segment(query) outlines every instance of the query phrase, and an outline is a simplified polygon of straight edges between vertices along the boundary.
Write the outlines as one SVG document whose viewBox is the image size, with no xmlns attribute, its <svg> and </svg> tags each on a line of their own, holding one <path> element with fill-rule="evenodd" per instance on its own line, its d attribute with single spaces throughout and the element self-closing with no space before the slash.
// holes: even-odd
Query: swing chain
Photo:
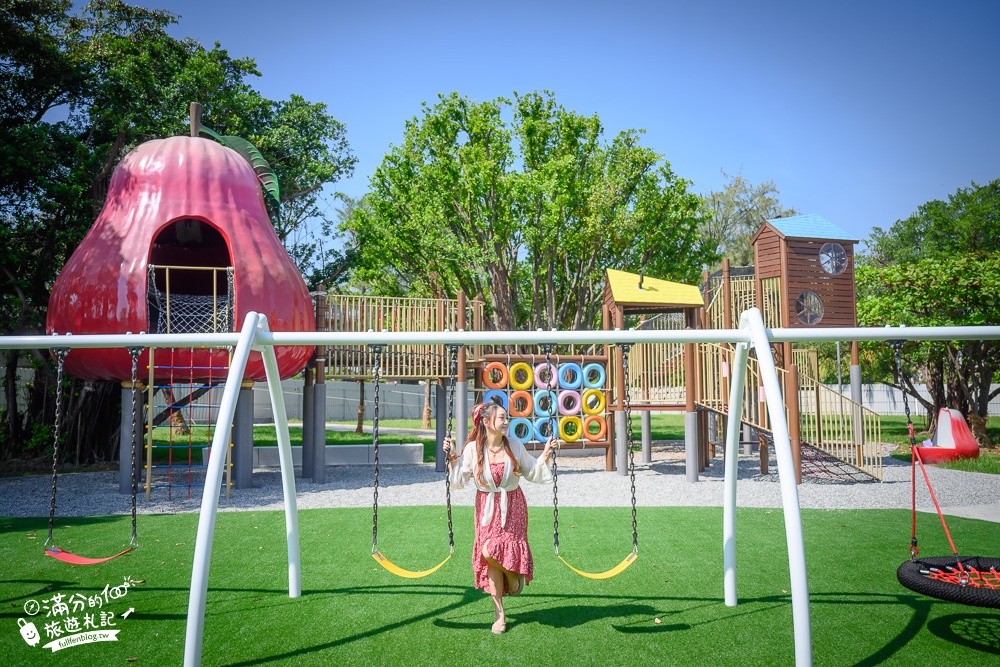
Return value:
<svg viewBox="0 0 1000 667">
<path fill-rule="evenodd" d="M 916 472 L 915 468 L 916 464 L 916 444 L 914 428 L 911 418 L 907 394 L 903 384 L 904 374 L 903 370 L 901 352 L 904 341 L 898 339 L 887 341 L 894 351 L 894 358 L 899 385 L 902 395 L 907 422 L 908 431 L 911 447 L 911 497 L 913 505 L 913 512 L 911 542 L 909 549 L 911 560 L 916 559 L 919 554 L 918 539 L 916 535 L 916 513 L 915 506 Z"/>
<path fill-rule="evenodd" d="M 55 407 L 55 413 L 53 429 L 53 456 L 49 523 L 48 534 L 44 547 L 48 547 L 53 539 L 54 518 L 56 507 L 57 485 L 57 468 L 59 453 L 59 444 L 61 425 L 61 401 L 64 366 L 64 362 L 70 350 L 63 348 L 57 348 L 52 351 L 57 360 Z"/>
<path fill-rule="evenodd" d="M 911 447 L 916 445 L 915 435 L 908 400 L 907 393 L 903 385 L 903 372 L 901 352 L 904 340 L 890 340 L 888 342 L 893 349 L 898 379 L 903 400 L 905 413 L 907 418 L 908 431 Z"/>
<path fill-rule="evenodd" d="M 132 428 L 131 439 L 131 508 L 132 530 L 130 545 L 130 549 L 138 548 L 139 544 L 137 536 L 137 472 L 136 467 L 137 457 L 136 420 L 138 411 L 137 407 L 138 389 L 137 375 L 138 367 L 138 359 L 144 349 L 140 347 L 132 347 L 127 349 L 131 356 L 131 424 Z"/>
<path fill-rule="evenodd" d="M 637 536 L 637 521 L 634 453 L 633 443 L 634 439 L 633 428 L 631 418 L 630 387 L 629 362 L 630 343 L 620 343 L 624 373 L 623 385 L 624 391 L 626 434 L 626 445 L 628 450 L 631 491 L 633 552 L 637 553 L 638 549 Z"/>
<path fill-rule="evenodd" d="M 458 380 L 457 359 L 460 345 L 455 344 L 448 345 L 449 353 L 449 374 L 452 379 L 452 385 L 449 393 L 447 426 L 446 431 L 446 437 L 451 440 L 453 431 L 454 409 L 455 396 Z M 446 458 L 446 477 L 445 481 L 446 489 L 446 500 L 449 542 L 450 552 L 454 554 L 454 540 L 452 514 L 450 476 L 452 471 L 452 464 L 451 457 L 456 449 L 454 441 L 451 452 Z"/>
<path fill-rule="evenodd" d="M 559 551 L 558 488 L 558 471 L 557 454 L 558 448 L 554 448 L 552 452 L 551 468 L 553 477 L 553 519 L 554 545 L 555 555 L 559 557 Z M 540 346 L 544 352 L 546 361 L 545 368 L 551 375 L 551 353 L 555 346 L 552 344 L 544 344 Z M 552 422 L 550 422 L 550 430 L 555 428 L 551 425 L 555 418 L 551 416 L 554 410 L 550 409 L 550 417 L 552 417 Z M 547 388 L 551 383 L 551 376 L 549 381 L 544 382 Z M 552 402 L 552 408 L 556 407 Z"/>
<path fill-rule="evenodd" d="M 373 446 L 374 476 L 373 511 L 373 532 L 372 550 L 373 554 L 377 552 L 378 487 L 379 481 L 379 390 L 383 345 L 374 344 L 368 346 L 374 355 L 373 368 L 374 399 L 373 420 Z"/>
</svg>

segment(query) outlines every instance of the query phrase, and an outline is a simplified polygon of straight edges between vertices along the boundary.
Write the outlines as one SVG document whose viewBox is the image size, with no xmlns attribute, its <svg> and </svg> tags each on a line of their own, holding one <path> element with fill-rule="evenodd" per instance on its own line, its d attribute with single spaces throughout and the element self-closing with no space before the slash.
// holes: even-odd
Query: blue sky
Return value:
<svg viewBox="0 0 1000 667">
<path fill-rule="evenodd" d="M 873 226 L 888 227 L 930 199 L 945 198 L 959 188 L 1000 178 L 1000 1 L 844 1 L 819 3 L 765 1 L 641 2 L 630 0 L 561 2 L 387 1 L 325 2 L 302 0 L 144 0 L 141 4 L 173 11 L 182 17 L 173 35 L 194 37 L 207 46 L 218 40 L 235 57 L 254 57 L 263 76 L 255 85 L 266 96 L 280 100 L 294 93 L 328 105 L 330 114 L 346 124 L 348 140 L 359 160 L 356 174 L 333 187 L 352 196 L 361 196 L 388 147 L 401 141 L 405 121 L 420 113 L 420 104 L 452 91 L 481 101 L 516 92 L 550 89 L 564 106 L 581 114 L 599 114 L 609 138 L 622 129 L 645 128 L 644 144 L 658 152 L 701 194 L 722 188 L 725 172 L 758 182 L 774 180 L 784 205 L 823 216 L 862 241 Z"/>
</svg>

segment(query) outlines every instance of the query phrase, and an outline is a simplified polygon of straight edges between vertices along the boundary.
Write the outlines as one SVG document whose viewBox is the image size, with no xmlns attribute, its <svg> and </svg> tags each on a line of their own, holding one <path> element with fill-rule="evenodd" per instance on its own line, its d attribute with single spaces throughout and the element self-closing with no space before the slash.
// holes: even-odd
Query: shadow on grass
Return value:
<svg viewBox="0 0 1000 667">
<path fill-rule="evenodd" d="M 928 623 L 928 630 L 941 639 L 992 655 L 1000 655 L 1000 614 L 985 614 L 963 615 L 955 614 L 934 619 Z"/>
<path fill-rule="evenodd" d="M 790 595 L 773 595 L 741 599 L 739 607 L 727 608 L 720 598 L 653 596 L 529 594 L 510 604 L 508 611 L 509 624 L 514 627 L 533 624 L 556 629 L 573 629 L 593 623 L 609 622 L 614 630 L 623 634 L 673 633 L 771 611 L 777 607 L 790 607 Z M 229 663 L 232 667 L 273 663 L 310 655 L 387 633 L 417 623 L 430 621 L 438 628 L 457 631 L 485 631 L 488 599 L 482 591 L 463 586 L 418 584 L 363 586 L 303 591 L 305 599 L 347 596 L 366 599 L 365 604 L 379 606 L 398 596 L 419 596 L 439 600 L 424 611 L 325 642 L 247 661 Z M 816 608 L 842 606 L 850 608 L 890 605 L 907 607 L 913 611 L 905 625 L 887 642 L 855 665 L 862 667 L 884 663 L 913 641 L 924 628 L 942 640 L 988 655 L 1000 656 L 1000 613 L 952 614 L 929 620 L 935 605 L 946 604 L 921 596 L 906 594 L 833 592 L 811 594 L 811 605 Z M 20 615 L 20 601 L 55 591 L 69 592 L 80 588 L 76 581 L 21 580 L 39 586 L 32 594 L 2 600 L 10 609 L 0 613 L 0 619 L 13 619 Z M 284 590 L 266 588 L 252 589 L 211 587 L 210 596 L 228 592 L 283 596 Z M 141 590 L 186 596 L 189 590 L 179 587 L 156 587 L 143 585 Z M 187 614 L 147 614 L 143 616 L 148 620 L 184 620 Z M 696 609 L 718 609 L 716 613 L 685 623 Z M 260 606 L 256 605 L 246 613 L 259 613 Z M 285 600 L 273 606 L 284 606 L 295 602 Z M 214 613 L 209 603 L 208 616 Z M 231 609 L 223 613 L 239 613 Z"/>
<path fill-rule="evenodd" d="M 692 608 L 670 611 L 662 609 L 670 603 L 686 603 L 701 607 L 723 607 L 723 602 L 717 598 L 670 597 L 654 596 L 647 597 L 598 595 L 530 595 L 521 600 L 529 603 L 526 609 L 508 608 L 508 626 L 535 624 L 558 629 L 569 629 L 600 621 L 640 617 L 636 621 L 611 625 L 615 630 L 624 634 L 640 634 L 681 632 L 698 626 L 766 612 L 781 606 L 790 606 L 789 595 L 744 598 L 740 603 L 743 609 L 717 615 L 713 618 L 691 624 L 680 622 L 678 616 L 689 613 Z M 436 627 L 458 631 L 484 631 L 489 625 L 484 621 L 456 621 L 438 617 L 461 611 L 463 617 L 485 615 L 467 608 L 470 604 L 483 602 L 486 595 L 475 589 L 450 586 L 425 586 L 381 586 L 348 588 L 318 592 L 323 595 L 435 595 L 444 596 L 461 595 L 459 599 L 418 614 L 328 642 L 243 662 L 230 663 L 229 667 L 256 665 L 287 660 L 323 651 L 382 634 L 415 623 L 431 620 Z M 818 605 L 903 604 L 915 611 L 904 629 L 882 648 L 856 664 L 861 665 L 879 665 L 906 646 L 926 624 L 934 602 L 908 595 L 831 593 L 814 595 L 812 601 Z M 956 629 L 955 624 L 971 617 L 948 617 L 933 624 L 939 637 L 987 653 L 997 653 L 995 634 L 1000 620 L 986 614 Z M 657 618 L 676 621 L 672 623 L 654 623 Z M 601 600 L 608 604 L 587 605 Z"/>
</svg>

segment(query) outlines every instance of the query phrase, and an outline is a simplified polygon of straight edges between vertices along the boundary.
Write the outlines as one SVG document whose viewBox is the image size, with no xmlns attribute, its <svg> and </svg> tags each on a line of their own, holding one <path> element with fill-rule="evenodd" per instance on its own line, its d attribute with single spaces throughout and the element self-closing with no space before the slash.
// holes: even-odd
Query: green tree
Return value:
<svg viewBox="0 0 1000 667">
<path fill-rule="evenodd" d="M 273 166 L 284 194 L 276 231 L 290 245 L 302 271 L 311 271 L 324 260 L 307 235 L 322 233 L 325 208 L 319 204 L 323 187 L 350 173 L 355 161 L 346 143 L 343 125 L 326 114 L 326 107 L 295 96 L 283 101 L 267 100 L 254 89 L 251 81 L 260 75 L 252 58 L 233 58 L 217 43 L 209 50 L 192 39 L 174 39 L 166 31 L 178 18 L 168 12 L 133 6 L 119 0 L 93 0 L 76 14 L 70 0 L 0 0 L 0 265 L 0 332 L 33 334 L 43 330 L 51 283 L 100 211 L 114 166 L 130 150 L 146 140 L 187 133 L 188 102 L 203 102 L 205 124 L 222 134 L 242 136 L 255 143 Z M 0 456 L 11 453 L 8 447 L 30 440 L 28 430 L 51 418 L 52 399 L 45 400 L 53 380 L 51 364 L 40 352 L 31 353 L 39 370 L 23 415 L 14 399 L 22 353 L 4 355 L 7 408 Z M 73 392 L 68 417 L 87 409 L 89 425 L 105 424 L 101 437 L 86 437 L 102 448 L 118 425 L 107 410 L 117 410 L 113 385 L 89 384 Z M 110 458 L 107 449 L 82 453 L 84 459 Z"/>
<path fill-rule="evenodd" d="M 598 116 L 582 116 L 559 105 L 551 93 L 532 93 L 478 103 L 454 93 L 440 96 L 436 105 L 423 104 L 422 115 L 406 122 L 402 143 L 392 147 L 372 178 L 366 208 L 352 215 L 345 228 L 355 236 L 360 257 L 357 278 L 381 293 L 453 297 L 460 290 L 487 303 L 490 326 L 503 331 L 525 327 L 593 328 L 599 315 L 605 268 L 616 268 L 694 283 L 703 264 L 716 258 L 709 244 L 696 232 L 700 200 L 658 154 L 640 145 L 641 132 L 626 130 L 607 142 Z"/>
<path fill-rule="evenodd" d="M 714 240 L 720 255 L 729 259 L 734 266 L 751 266 L 754 262 L 754 253 L 750 240 L 765 220 L 798 215 L 794 208 L 785 208 L 778 199 L 779 192 L 774 182 L 769 181 L 755 185 L 740 175 L 731 176 L 723 170 L 722 175 L 730 180 L 721 191 L 714 191 L 705 196 L 702 207 L 702 214 L 699 230 L 704 237 Z"/>
<path fill-rule="evenodd" d="M 934 200 L 921 205 L 914 214 L 893 224 L 889 231 L 875 226 L 867 242 L 868 251 L 862 260 L 878 266 L 912 263 L 927 258 L 938 258 L 945 260 L 956 254 L 971 252 L 1000 252 L 1000 178 L 982 186 L 972 183 L 971 187 L 960 189 L 948 197 L 948 201 Z"/>
<path fill-rule="evenodd" d="M 896 263 L 883 267 L 857 266 L 858 318 L 860 326 L 902 325 L 913 326 L 974 326 L 994 324 L 1000 320 L 1000 255 L 966 253 L 951 257 L 948 261 L 926 259 L 913 263 Z M 927 411 L 931 429 L 935 428 L 937 411 L 942 407 L 955 407 L 968 415 L 972 431 L 981 444 L 990 445 L 985 429 L 989 401 L 1000 394 L 1000 389 L 992 389 L 991 384 L 1000 367 L 1000 341 L 980 340 L 976 341 L 958 341 L 912 342 L 905 345 L 904 371 L 901 388 L 919 401 Z M 884 344 L 867 346 L 879 354 L 882 373 L 890 377 L 893 373 L 892 351 Z M 931 396 L 930 402 L 919 396 L 914 387 L 915 378 L 923 379 Z M 900 387 L 900 382 L 894 379 L 886 382 Z"/>
</svg>

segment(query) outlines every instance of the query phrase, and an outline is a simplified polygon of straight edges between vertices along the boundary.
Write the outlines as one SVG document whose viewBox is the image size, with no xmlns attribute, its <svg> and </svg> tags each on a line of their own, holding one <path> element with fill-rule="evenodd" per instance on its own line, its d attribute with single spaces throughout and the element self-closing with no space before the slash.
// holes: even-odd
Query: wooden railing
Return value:
<svg viewBox="0 0 1000 667">
<path fill-rule="evenodd" d="M 459 300 L 384 297 L 383 296 L 326 295 L 326 319 L 328 331 L 351 332 L 381 331 L 408 332 L 459 330 Z M 412 379 L 441 378 L 450 376 L 448 354 L 444 346 L 400 345 L 387 347 L 383 355 L 381 373 L 385 379 Z M 373 354 L 366 346 L 328 346 L 327 351 L 326 377 L 330 379 L 368 379 L 372 374 Z M 464 330 L 478 330 L 482 327 L 483 302 L 473 300 L 466 305 Z M 478 351 L 471 350 L 469 357 L 478 357 Z"/>
<path fill-rule="evenodd" d="M 882 480 L 882 460 L 880 422 L 876 413 L 818 382 L 808 374 L 800 374 L 798 391 L 800 440 L 877 479 Z M 728 395 L 734 352 L 730 347 L 718 344 L 704 344 L 699 347 L 700 391 L 696 403 L 719 413 L 728 414 L 729 399 Z M 771 432 L 766 406 L 763 401 L 763 393 L 758 361 L 750 356 L 743 394 L 742 421 L 761 431 Z M 779 367 L 778 374 L 779 384 L 785 387 L 788 375 Z M 786 418 L 790 418 L 786 405 Z"/>
<path fill-rule="evenodd" d="M 882 459 L 880 421 L 877 413 L 857 403 L 806 375 L 800 375 L 799 382 L 800 429 L 801 439 L 824 452 L 878 479 L 882 480 Z"/>
</svg>

